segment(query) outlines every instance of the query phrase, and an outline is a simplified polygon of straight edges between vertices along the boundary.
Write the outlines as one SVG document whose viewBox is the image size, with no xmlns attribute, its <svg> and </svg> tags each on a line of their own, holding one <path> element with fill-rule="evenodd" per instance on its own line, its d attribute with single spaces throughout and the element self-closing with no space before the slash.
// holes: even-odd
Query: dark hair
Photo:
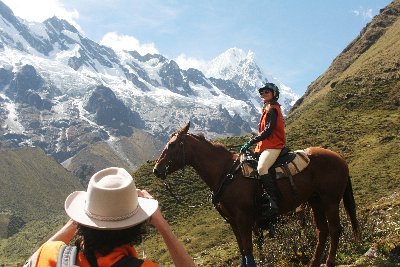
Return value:
<svg viewBox="0 0 400 267">
<path fill-rule="evenodd" d="M 124 229 L 112 230 L 103 230 L 91 228 L 83 225 L 78 224 L 77 229 L 77 238 L 75 244 L 78 248 L 78 250 L 81 250 L 91 265 L 92 266 L 97 266 L 96 258 L 94 252 L 96 251 L 102 255 L 106 255 L 112 251 L 116 247 L 126 244 L 131 244 L 136 245 L 141 243 L 142 235 L 146 233 L 145 223 L 141 223 L 132 227 Z"/>
</svg>

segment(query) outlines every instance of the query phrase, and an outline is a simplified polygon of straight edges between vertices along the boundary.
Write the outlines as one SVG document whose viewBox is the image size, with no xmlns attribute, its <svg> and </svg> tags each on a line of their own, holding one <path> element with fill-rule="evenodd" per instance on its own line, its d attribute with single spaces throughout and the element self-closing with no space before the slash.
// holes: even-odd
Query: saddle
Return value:
<svg viewBox="0 0 400 267">
<path fill-rule="evenodd" d="M 286 147 L 282 149 L 282 150 L 274 164 L 271 166 L 270 171 L 272 173 L 276 173 L 276 179 L 288 177 L 290 178 L 304 170 L 309 164 L 310 160 L 306 153 L 302 150 L 297 150 L 293 152 L 288 148 Z M 260 179 L 257 171 L 258 159 L 258 155 L 257 155 L 251 151 L 245 151 L 247 152 L 240 155 L 240 159 L 242 172 L 244 177 L 254 179 Z"/>
<path fill-rule="evenodd" d="M 285 178 L 288 177 L 292 190 L 295 195 L 297 194 L 297 187 L 294 181 L 293 176 L 304 170 L 309 164 L 310 160 L 304 150 L 297 150 L 292 152 L 286 146 L 281 152 L 274 164 L 271 167 L 268 172 L 272 174 L 277 179 Z M 252 179 L 256 179 L 261 182 L 260 177 L 257 171 L 258 159 L 257 155 L 250 151 L 246 151 L 246 153 L 240 155 L 240 165 L 244 177 Z M 268 215 L 268 211 L 261 204 L 260 215 L 258 222 L 258 225 L 263 229 L 269 229 L 269 235 L 273 238 L 275 230 L 276 216 L 272 217 Z M 258 201 L 260 201 L 259 203 L 267 203 L 266 206 L 269 206 L 269 197 L 266 199 L 259 195 Z"/>
</svg>

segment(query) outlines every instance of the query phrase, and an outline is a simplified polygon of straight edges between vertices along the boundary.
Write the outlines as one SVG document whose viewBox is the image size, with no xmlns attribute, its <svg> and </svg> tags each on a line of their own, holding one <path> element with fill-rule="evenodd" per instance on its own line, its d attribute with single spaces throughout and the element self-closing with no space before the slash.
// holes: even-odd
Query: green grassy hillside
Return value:
<svg viewBox="0 0 400 267">
<path fill-rule="evenodd" d="M 63 210 L 63 204 L 67 195 L 74 190 L 78 189 L 82 190 L 82 187 L 74 176 L 73 176 L 54 160 L 45 155 L 43 151 L 37 148 L 22 148 L 13 150 L 3 151 L 0 154 L 0 165 L 1 169 L 0 174 L 0 205 L 2 214 L 9 213 L 19 217 L 26 222 L 42 218 L 44 216 L 58 214 Z"/>
<path fill-rule="evenodd" d="M 19 262 L 31 254 L 45 237 L 49 235 L 55 226 L 59 227 L 66 219 L 63 215 L 64 200 L 70 192 L 83 189 L 77 178 L 72 175 L 53 159 L 46 156 L 42 150 L 35 148 L 23 148 L 13 150 L 1 151 L 0 157 L 0 263 L 6 266 L 16 266 L 11 264 L 13 262 Z"/>
<path fill-rule="evenodd" d="M 331 79 L 329 83 L 314 90 L 310 97 L 289 114 L 287 121 L 288 140 L 293 147 L 316 146 L 322 146 L 336 150 L 346 157 L 350 164 L 358 200 L 362 204 L 378 199 L 389 194 L 399 188 L 400 176 L 400 83 L 400 1 L 396 1 L 390 6 L 394 9 L 385 10 L 379 17 L 390 16 L 390 26 L 380 20 L 376 19 L 364 30 L 364 34 L 357 38 L 358 42 L 353 42 L 351 47 L 346 52 L 347 58 L 351 58 L 350 64 L 341 72 L 332 73 L 332 69 L 338 69 L 337 65 L 343 65 L 344 60 L 342 55 L 337 58 L 327 72 L 318 79 L 323 80 Z M 364 39 L 371 40 L 371 36 L 376 36 L 378 29 L 380 38 L 369 44 L 368 49 L 361 54 L 350 55 L 353 47 L 359 47 L 365 44 Z M 382 25 L 386 26 L 386 30 L 382 33 Z M 398 14 L 395 20 L 393 14 Z"/>
<path fill-rule="evenodd" d="M 330 88 L 334 88 L 340 77 L 344 73 L 350 68 L 359 70 L 356 75 L 347 77 L 356 82 L 363 78 L 372 82 L 372 83 L 379 80 L 384 81 L 385 79 L 392 80 L 398 78 L 398 71 L 399 67 L 398 60 L 398 38 L 395 34 L 398 30 L 398 20 L 400 13 L 400 0 L 394 0 L 391 4 L 384 8 L 360 33 L 334 60 L 327 70 L 320 76 L 316 80 L 311 83 L 304 95 L 295 105 L 292 112 L 297 110 L 297 107 L 305 107 L 304 103 L 311 103 L 321 94 L 325 94 Z M 381 50 L 380 54 L 373 52 L 380 51 L 375 49 L 378 43 Z M 359 61 L 360 57 L 367 59 Z M 359 63 L 366 63 L 365 65 Z M 362 71 L 364 74 L 360 75 Z"/>
</svg>

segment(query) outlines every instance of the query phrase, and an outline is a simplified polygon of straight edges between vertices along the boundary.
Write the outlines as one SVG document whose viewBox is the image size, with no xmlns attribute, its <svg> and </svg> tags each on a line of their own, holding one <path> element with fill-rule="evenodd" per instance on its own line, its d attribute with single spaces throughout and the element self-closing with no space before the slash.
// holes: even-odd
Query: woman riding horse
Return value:
<svg viewBox="0 0 400 267">
<path fill-rule="evenodd" d="M 255 201 L 258 193 L 258 181 L 242 177 L 242 172 L 235 171 L 237 162 L 238 154 L 228 151 L 224 146 L 211 143 L 201 136 L 188 133 L 190 123 L 174 133 L 171 137 L 156 163 L 153 172 L 157 177 L 165 179 L 167 175 L 188 165 L 193 167 L 211 190 L 218 197 L 214 199 L 216 209 L 229 223 L 235 235 L 242 257 L 241 266 L 252 267 L 256 266 L 253 254 L 252 232 L 257 230 L 257 216 L 260 210 Z M 342 199 L 352 225 L 354 235 L 359 236 L 359 228 L 356 216 L 356 207 L 347 164 L 339 154 L 323 148 L 312 147 L 305 150 L 310 160 L 307 169 L 292 177 L 297 189 L 296 194 L 292 194 L 292 186 L 288 179 L 283 178 L 277 181 L 278 187 L 282 195 L 278 214 L 284 214 L 290 212 L 303 203 L 308 202 L 312 209 L 318 241 L 309 266 L 315 267 L 320 265 L 328 236 L 330 237 L 330 248 L 326 262 L 326 266 L 335 266 L 335 261 L 341 230 L 339 211 L 339 205 Z"/>
<path fill-rule="evenodd" d="M 277 101 L 279 97 L 279 89 L 274 83 L 266 83 L 265 87 L 259 88 L 259 92 L 260 96 L 263 100 L 262 114 L 259 123 L 259 134 L 243 145 L 240 150 L 240 153 L 244 153 L 251 145 L 258 143 L 254 151 L 254 152 L 259 155 L 257 170 L 261 181 L 266 191 L 262 198 L 264 206 L 262 210 L 266 212 L 265 217 L 274 217 L 278 212 L 278 191 L 275 177 L 269 170 L 276 160 L 285 146 L 285 133 L 283 116 L 282 114 L 280 105 Z"/>
</svg>

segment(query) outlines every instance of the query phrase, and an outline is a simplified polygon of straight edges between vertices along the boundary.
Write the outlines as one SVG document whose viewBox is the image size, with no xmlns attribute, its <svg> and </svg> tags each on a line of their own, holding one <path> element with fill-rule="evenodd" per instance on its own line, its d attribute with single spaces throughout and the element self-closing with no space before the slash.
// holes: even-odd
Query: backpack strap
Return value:
<svg viewBox="0 0 400 267">
<path fill-rule="evenodd" d="M 124 256 L 124 257 L 119 260 L 119 261 L 112 265 L 112 267 L 139 267 L 143 264 L 144 260 L 140 259 L 130 256 Z"/>
<path fill-rule="evenodd" d="M 57 259 L 57 263 L 56 267 L 78 267 L 78 265 L 75 265 L 76 261 L 77 251 L 77 247 L 75 246 L 62 245 L 60 248 Z"/>
<path fill-rule="evenodd" d="M 77 252 L 77 247 L 75 246 L 62 245 L 60 248 L 57 258 L 57 263 L 56 267 L 80 267 L 76 264 Z M 119 261 L 112 265 L 112 267 L 139 267 L 143 264 L 144 260 L 140 259 L 130 256 L 124 256 L 124 257 L 119 260 Z"/>
</svg>

